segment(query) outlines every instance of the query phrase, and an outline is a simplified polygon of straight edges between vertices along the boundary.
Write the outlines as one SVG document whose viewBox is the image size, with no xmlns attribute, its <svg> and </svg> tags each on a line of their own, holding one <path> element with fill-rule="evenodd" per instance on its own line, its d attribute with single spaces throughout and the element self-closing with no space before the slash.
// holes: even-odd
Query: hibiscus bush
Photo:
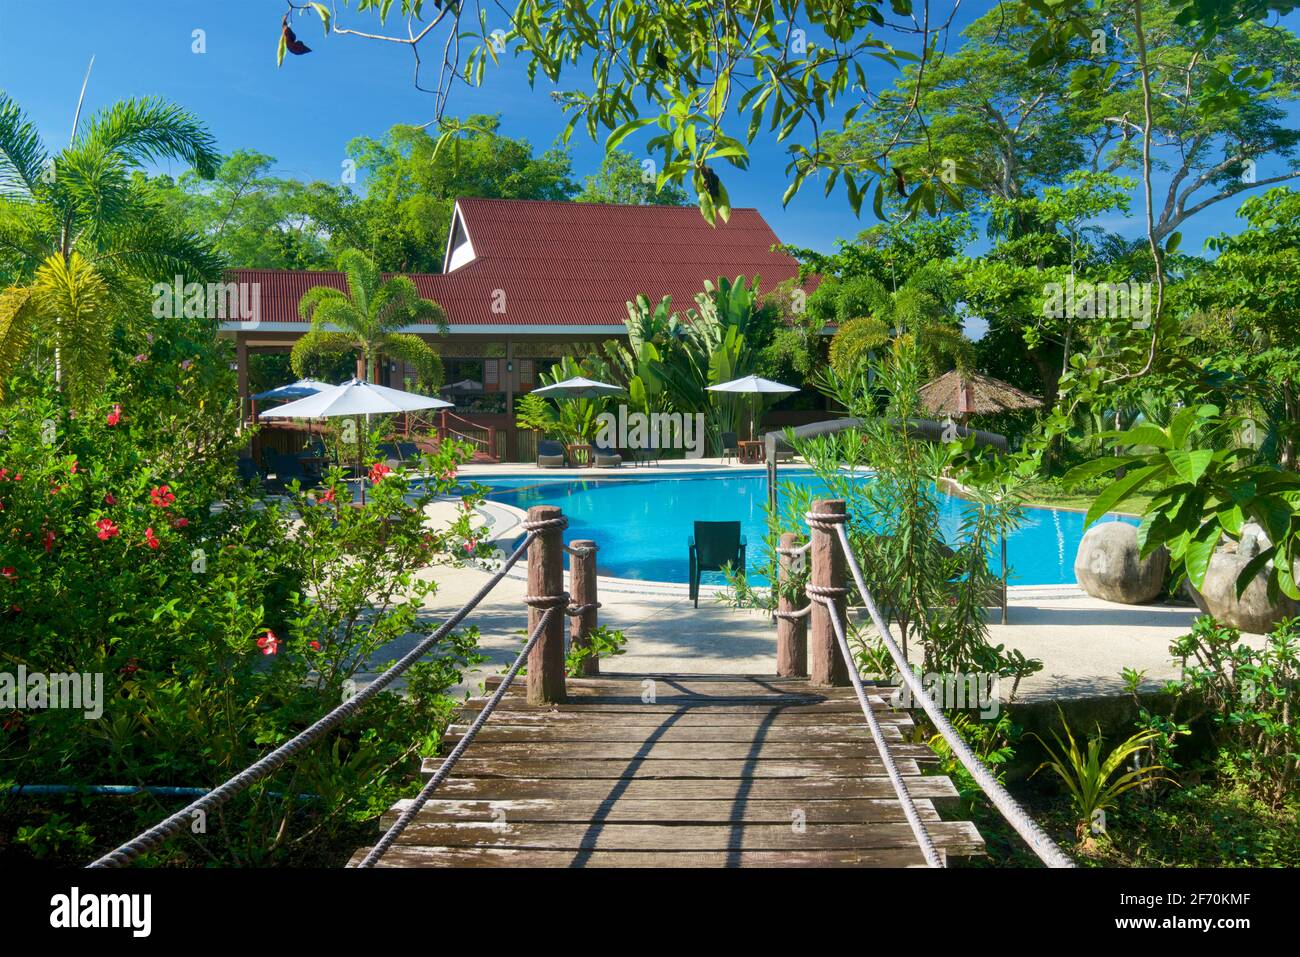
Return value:
<svg viewBox="0 0 1300 957">
<path fill-rule="evenodd" d="M 451 522 L 432 523 L 427 506 L 457 489 L 456 470 L 471 450 L 448 442 L 425 463 L 430 478 L 415 484 L 402 474 L 376 470 L 367 508 L 352 508 L 352 490 L 338 470 L 318 489 L 271 501 L 238 481 L 233 457 L 248 435 L 239 436 L 221 361 L 177 355 L 174 344 L 136 358 L 108 383 L 101 400 L 74 413 L 48 380 L 18 381 L 0 411 L 0 672 L 103 674 L 103 715 L 93 720 L 76 710 L 0 709 L 0 856 L 45 856 L 70 863 L 108 849 L 192 799 L 160 788 L 212 788 L 318 719 L 394 655 L 384 649 L 432 629 L 420 610 L 435 587 L 427 569 L 477 550 L 470 531 L 473 496 Z M 408 675 L 404 694 L 385 694 L 271 778 L 151 856 L 152 863 L 237 864 L 318 863 L 317 848 L 347 845 L 414 780 L 420 755 L 433 749 L 455 702 L 446 693 L 476 656 L 473 631 L 454 635 Z M 135 797 L 76 796 L 51 798 L 12 793 L 16 785 L 132 785 L 153 789 Z"/>
</svg>

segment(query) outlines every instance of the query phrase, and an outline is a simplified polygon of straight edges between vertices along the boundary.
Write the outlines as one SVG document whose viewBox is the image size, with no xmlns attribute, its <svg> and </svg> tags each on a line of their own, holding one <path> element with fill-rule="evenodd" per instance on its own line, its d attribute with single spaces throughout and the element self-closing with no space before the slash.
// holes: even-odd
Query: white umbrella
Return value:
<svg viewBox="0 0 1300 957">
<path fill-rule="evenodd" d="M 756 375 L 751 375 L 709 387 L 708 391 L 757 394 L 786 394 L 800 391 L 798 388 L 763 378 Z M 751 424 L 750 437 L 754 438 L 754 414 L 751 406 Z"/>
<path fill-rule="evenodd" d="M 596 398 L 623 392 L 622 387 L 593 380 L 580 376 L 568 379 L 543 387 L 532 390 L 531 394 L 557 398 Z"/>
<path fill-rule="evenodd" d="M 424 409 L 453 407 L 453 403 L 437 398 L 385 387 L 354 378 L 340 385 L 262 413 L 258 418 L 317 418 L 355 416 L 359 420 L 362 415 L 399 413 Z M 361 466 L 361 443 L 358 441 L 358 468 Z M 362 502 L 366 501 L 364 480 L 362 486 Z"/>
<path fill-rule="evenodd" d="M 372 414 L 389 414 L 427 409 L 453 407 L 453 403 L 437 398 L 385 387 L 354 378 L 338 386 L 334 386 L 310 396 L 261 413 L 258 418 L 317 418 Z"/>
</svg>

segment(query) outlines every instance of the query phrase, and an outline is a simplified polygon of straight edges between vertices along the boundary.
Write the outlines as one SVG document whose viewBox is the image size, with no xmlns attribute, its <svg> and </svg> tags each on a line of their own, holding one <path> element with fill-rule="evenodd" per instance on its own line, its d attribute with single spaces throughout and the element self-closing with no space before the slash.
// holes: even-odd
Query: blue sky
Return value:
<svg viewBox="0 0 1300 957">
<path fill-rule="evenodd" d="M 0 0 L 0 86 L 25 108 L 52 147 L 66 142 L 83 74 L 92 54 L 96 57 L 87 99 L 88 111 L 130 96 L 158 95 L 191 109 L 211 126 L 224 152 L 245 146 L 276 157 L 281 175 L 338 180 L 348 140 L 361 135 L 380 137 L 394 123 L 421 123 L 431 117 L 431 97 L 413 88 L 410 51 L 394 45 L 335 36 L 325 40 L 315 14 L 293 20 L 299 37 L 315 49 L 311 55 L 287 58 L 283 68 L 276 69 L 275 50 L 284 3 L 279 0 L 63 0 L 57 3 Z M 785 157 L 773 143 L 759 140 L 749 172 L 725 171 L 733 205 L 758 207 L 784 242 L 830 251 L 836 238 L 849 238 L 875 221 L 869 209 L 854 218 L 841 189 L 825 199 L 819 186 L 810 182 L 784 211 Z M 502 112 L 504 132 L 529 139 L 539 151 L 552 143 L 565 121 L 544 82 L 530 91 L 518 64 L 495 69 L 482 89 L 458 88 L 450 114 Z M 1184 235 L 1185 250 L 1199 249 L 1206 236 L 1235 228 L 1233 200 L 1199 216 Z M 572 140 L 573 165 L 578 179 L 598 166 L 601 148 L 579 131 Z M 1141 219 L 1104 221 L 1103 225 L 1131 236 L 1141 235 Z M 344 11 L 345 26 L 372 27 L 373 16 Z M 964 4 L 959 26 L 979 15 L 989 3 Z M 206 54 L 192 53 L 193 30 L 205 30 Z M 886 83 L 893 77 L 887 66 L 872 68 L 872 81 Z M 1277 170 L 1261 166 L 1261 178 Z"/>
</svg>

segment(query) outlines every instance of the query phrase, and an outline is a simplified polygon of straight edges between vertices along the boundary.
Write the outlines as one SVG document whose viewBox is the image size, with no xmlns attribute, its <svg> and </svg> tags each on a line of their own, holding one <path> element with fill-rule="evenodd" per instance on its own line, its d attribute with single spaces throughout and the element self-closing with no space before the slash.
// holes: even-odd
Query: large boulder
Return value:
<svg viewBox="0 0 1300 957">
<path fill-rule="evenodd" d="M 1188 584 L 1187 588 L 1194 602 L 1201 610 L 1221 623 L 1230 625 L 1244 632 L 1266 634 L 1282 619 L 1300 614 L 1300 603 L 1278 593 L 1276 601 L 1270 601 L 1267 586 L 1268 570 L 1262 570 L 1252 579 L 1239 599 L 1236 590 L 1238 577 L 1253 556 L 1219 550 L 1215 552 L 1209 563 L 1202 588 L 1198 591 Z"/>
<path fill-rule="evenodd" d="M 1271 547 L 1271 542 L 1266 533 L 1258 523 L 1248 522 L 1242 526 L 1239 543 L 1237 544 L 1236 553 L 1248 560 L 1255 557 L 1262 551 Z"/>
<path fill-rule="evenodd" d="M 1096 523 L 1085 532 L 1077 551 L 1074 569 L 1077 582 L 1088 595 L 1109 601 L 1127 604 L 1143 604 L 1153 600 L 1163 593 L 1170 560 L 1163 546 L 1145 559 L 1140 559 L 1135 526 L 1119 521 Z"/>
</svg>

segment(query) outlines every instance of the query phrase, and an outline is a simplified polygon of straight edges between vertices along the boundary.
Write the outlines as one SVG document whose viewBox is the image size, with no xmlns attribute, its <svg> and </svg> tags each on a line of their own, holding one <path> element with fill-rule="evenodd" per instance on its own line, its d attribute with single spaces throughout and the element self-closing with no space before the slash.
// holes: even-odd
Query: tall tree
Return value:
<svg viewBox="0 0 1300 957">
<path fill-rule="evenodd" d="M 685 205 L 688 201 L 685 191 L 675 184 L 667 183 L 658 188 L 653 160 L 638 161 L 629 151 L 616 150 L 606 154 L 597 172 L 585 178 L 583 190 L 575 198 L 578 202 L 608 203 L 632 205 Z"/>
<path fill-rule="evenodd" d="M 25 353 L 28 341 L 48 341 L 57 379 L 66 384 L 76 404 L 102 384 L 114 323 L 128 324 L 149 313 L 143 291 L 156 281 L 170 282 L 174 276 L 215 279 L 222 265 L 203 239 L 176 222 L 133 173 L 145 163 L 168 157 L 190 163 L 200 175 L 211 176 L 220 160 L 210 131 L 182 108 L 153 98 L 122 101 L 97 113 L 76 129 L 68 146 L 54 154 L 46 150 L 35 127 L 12 98 L 0 92 L 0 281 L 6 288 L 0 294 L 1 377 L 8 374 Z"/>
</svg>

